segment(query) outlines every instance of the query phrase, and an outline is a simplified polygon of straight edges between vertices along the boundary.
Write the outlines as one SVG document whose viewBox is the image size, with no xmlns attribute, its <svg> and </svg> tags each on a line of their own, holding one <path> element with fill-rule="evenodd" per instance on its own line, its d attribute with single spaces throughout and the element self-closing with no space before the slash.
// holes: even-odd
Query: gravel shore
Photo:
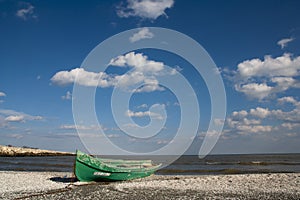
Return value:
<svg viewBox="0 0 300 200">
<path fill-rule="evenodd" d="M 10 172 L 0 172 L 0 198 L 3 199 L 300 199 L 300 173 L 262 174 L 224 175 L 190 176 L 160 176 L 156 175 L 141 179 L 123 182 L 103 183 L 89 183 L 73 182 L 72 173 L 54 172 Z"/>
</svg>

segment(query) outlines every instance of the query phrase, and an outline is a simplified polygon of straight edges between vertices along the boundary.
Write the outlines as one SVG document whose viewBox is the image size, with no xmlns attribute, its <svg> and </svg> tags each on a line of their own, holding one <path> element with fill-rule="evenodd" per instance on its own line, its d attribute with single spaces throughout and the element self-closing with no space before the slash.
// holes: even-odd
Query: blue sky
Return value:
<svg viewBox="0 0 300 200">
<path fill-rule="evenodd" d="M 111 58 L 111 62 L 105 73 L 106 78 L 97 72 L 79 68 L 91 50 L 108 38 L 123 31 L 140 27 L 139 34 L 131 38 L 132 42 L 151 39 L 156 36 L 147 27 L 161 27 L 176 30 L 192 38 L 204 47 L 214 61 L 224 82 L 227 99 L 227 112 L 222 133 L 212 153 L 251 153 L 300 152 L 299 144 L 300 140 L 300 59 L 299 55 L 300 39 L 300 1 L 195 1 L 171 0 L 151 1 L 121 0 L 111 1 L 13 1 L 0 0 L 0 133 L 2 145 L 30 146 L 49 149 L 71 151 L 84 148 L 76 132 L 72 111 L 73 83 L 87 88 L 96 87 L 95 106 L 101 128 L 112 142 L 128 150 L 145 152 L 172 143 L 172 139 L 179 126 L 181 113 L 176 96 L 169 90 L 160 85 L 157 77 L 161 72 L 171 74 L 169 67 L 182 74 L 191 84 L 198 98 L 201 118 L 196 138 L 184 138 L 193 142 L 187 153 L 198 154 L 204 135 L 214 133 L 206 133 L 211 113 L 211 103 L 209 93 L 204 81 L 189 62 L 173 53 L 154 49 L 141 49 Z M 118 77 L 126 73 L 128 80 L 121 86 L 125 88 L 135 81 L 147 84 L 133 95 L 125 115 L 131 117 L 136 124 L 144 126 L 150 123 L 150 117 L 156 120 L 162 120 L 162 114 L 149 110 L 151 106 L 163 105 L 167 113 L 166 123 L 157 137 L 147 140 L 125 137 L 119 127 L 115 122 L 110 107 L 111 94 Z M 77 126 L 92 138 L 100 129 L 94 124 Z M 135 124 L 122 124 L 132 128 Z M 98 83 L 99 78 L 104 83 Z"/>
</svg>

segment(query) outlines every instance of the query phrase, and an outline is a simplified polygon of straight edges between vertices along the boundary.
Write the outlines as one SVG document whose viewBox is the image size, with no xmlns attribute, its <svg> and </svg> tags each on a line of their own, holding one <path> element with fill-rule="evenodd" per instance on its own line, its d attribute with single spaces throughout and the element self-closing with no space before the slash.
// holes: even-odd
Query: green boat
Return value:
<svg viewBox="0 0 300 200">
<path fill-rule="evenodd" d="M 107 159 L 97 158 L 77 150 L 76 153 L 75 169 L 74 170 L 76 176 L 79 181 L 89 182 L 90 181 L 120 181 L 133 179 L 147 177 L 154 173 L 162 165 L 153 165 L 152 160 L 133 160 L 111 159 Z"/>
</svg>

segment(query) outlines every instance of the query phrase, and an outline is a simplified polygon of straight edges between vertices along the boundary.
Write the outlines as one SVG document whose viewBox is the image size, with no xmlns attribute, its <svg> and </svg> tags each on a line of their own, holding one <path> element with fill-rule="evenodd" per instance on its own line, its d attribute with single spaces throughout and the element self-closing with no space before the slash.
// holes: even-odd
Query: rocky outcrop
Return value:
<svg viewBox="0 0 300 200">
<path fill-rule="evenodd" d="M 74 153 L 66 152 L 52 151 L 48 150 L 44 150 L 33 148 L 25 147 L 27 148 L 21 147 L 5 146 L 1 146 L 0 144 L 0 156 L 8 156 L 12 157 L 17 156 L 64 156 L 75 155 Z"/>
</svg>

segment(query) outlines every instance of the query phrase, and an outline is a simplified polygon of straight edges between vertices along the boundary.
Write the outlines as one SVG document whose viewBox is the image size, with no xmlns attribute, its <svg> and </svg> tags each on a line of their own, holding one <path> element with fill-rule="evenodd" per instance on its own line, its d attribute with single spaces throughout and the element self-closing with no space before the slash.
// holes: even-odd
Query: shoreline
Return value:
<svg viewBox="0 0 300 200">
<path fill-rule="evenodd" d="M 120 182 L 92 182 L 88 183 L 80 182 L 74 182 L 72 173 L 66 172 L 31 172 L 9 171 L 0 171 L 0 184 L 3 186 L 0 189 L 0 199 L 79 199 L 87 198 L 94 199 L 130 199 L 134 198 L 141 199 L 221 199 L 229 198 L 232 199 L 300 199 L 300 173 L 282 173 L 260 174 L 213 175 L 154 175 L 142 179 Z"/>
</svg>

